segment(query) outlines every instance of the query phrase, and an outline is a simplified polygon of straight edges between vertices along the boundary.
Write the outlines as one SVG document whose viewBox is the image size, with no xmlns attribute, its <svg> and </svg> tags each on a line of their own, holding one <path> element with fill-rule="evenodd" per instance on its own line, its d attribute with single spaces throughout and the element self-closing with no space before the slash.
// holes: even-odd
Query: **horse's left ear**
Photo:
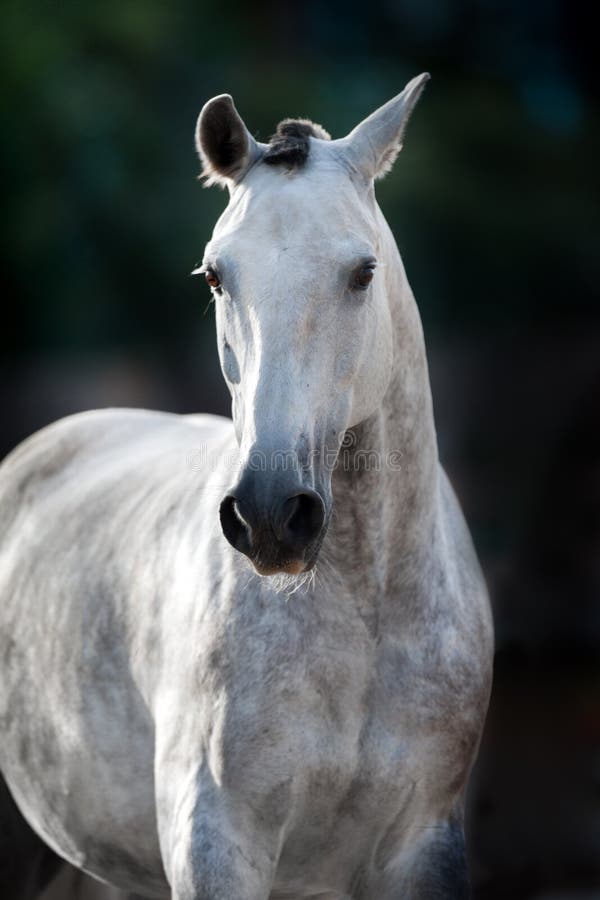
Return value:
<svg viewBox="0 0 600 900">
<path fill-rule="evenodd" d="M 197 150 L 203 165 L 202 175 L 206 180 L 205 185 L 218 184 L 231 187 L 242 178 L 248 168 L 261 153 L 260 147 L 249 132 L 235 107 L 231 95 L 223 94 L 208 101 L 201 110 L 197 123 L 195 137 Z"/>
<path fill-rule="evenodd" d="M 343 141 L 352 162 L 367 178 L 382 178 L 391 168 L 402 147 L 404 131 L 410 115 L 430 77 L 429 73 L 423 73 L 410 81 L 401 93 L 382 106 L 359 124 Z"/>
</svg>

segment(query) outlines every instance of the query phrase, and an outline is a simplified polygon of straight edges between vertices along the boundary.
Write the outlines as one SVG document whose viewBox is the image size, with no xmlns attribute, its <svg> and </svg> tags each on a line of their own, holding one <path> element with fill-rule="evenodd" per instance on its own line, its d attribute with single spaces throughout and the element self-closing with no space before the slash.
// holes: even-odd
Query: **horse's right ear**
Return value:
<svg viewBox="0 0 600 900">
<path fill-rule="evenodd" d="M 391 168 L 402 147 L 403 137 L 407 122 L 426 84 L 430 79 L 429 73 L 423 73 L 411 80 L 400 94 L 393 98 L 360 123 L 346 138 L 340 141 L 354 166 L 369 179 L 382 178 Z"/>
<path fill-rule="evenodd" d="M 235 107 L 231 95 L 223 94 L 208 101 L 201 110 L 196 127 L 196 148 L 203 166 L 202 175 L 205 179 L 206 186 L 217 184 L 231 187 L 239 180 L 261 152 L 258 144 L 250 134 Z"/>
</svg>

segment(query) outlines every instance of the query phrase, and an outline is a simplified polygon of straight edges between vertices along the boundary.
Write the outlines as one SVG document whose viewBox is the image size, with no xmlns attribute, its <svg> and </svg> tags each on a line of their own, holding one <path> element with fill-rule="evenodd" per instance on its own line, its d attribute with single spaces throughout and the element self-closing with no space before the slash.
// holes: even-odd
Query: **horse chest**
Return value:
<svg viewBox="0 0 600 900">
<path fill-rule="evenodd" d="M 225 769 L 239 791 L 250 786 L 281 806 L 277 813 L 282 819 L 289 815 L 322 841 L 330 833 L 342 833 L 340 822 L 370 821 L 374 827 L 386 823 L 397 814 L 419 784 L 420 804 L 434 804 L 461 777 L 471 742 L 460 735 L 469 727 L 462 714 L 463 700 L 439 666 L 434 672 L 394 648 L 375 647 L 373 642 L 356 642 L 348 653 L 323 635 L 322 640 L 306 650 L 306 660 L 276 673 L 267 669 L 233 700 L 228 729 L 226 720 L 221 744 Z"/>
<path fill-rule="evenodd" d="M 416 822 L 426 827 L 434 821 L 450 794 L 462 765 L 461 747 L 444 729 L 446 711 L 434 708 L 439 699 L 421 692 L 422 672 L 395 668 L 393 679 L 384 659 L 378 661 L 354 651 L 354 679 L 350 678 L 343 660 L 330 659 L 318 672 L 281 687 L 276 702 L 265 688 L 259 706 L 272 712 L 261 728 L 247 728 L 242 740 L 225 748 L 231 763 L 236 756 L 235 793 L 251 790 L 254 807 L 259 792 L 265 803 L 263 815 L 281 823 L 285 837 L 279 862 L 277 882 L 281 889 L 293 887 L 301 897 L 301 885 L 342 885 L 357 865 L 377 854 L 381 863 L 401 845 L 406 828 Z M 425 714 L 420 705 L 427 700 L 431 704 Z M 418 704 L 410 694 L 418 694 Z"/>
</svg>

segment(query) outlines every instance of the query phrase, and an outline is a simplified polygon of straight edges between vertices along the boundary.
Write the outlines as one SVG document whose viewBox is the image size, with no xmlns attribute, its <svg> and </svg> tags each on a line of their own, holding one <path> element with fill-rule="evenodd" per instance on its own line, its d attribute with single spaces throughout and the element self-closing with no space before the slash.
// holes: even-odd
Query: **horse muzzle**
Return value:
<svg viewBox="0 0 600 900">
<path fill-rule="evenodd" d="M 298 484 L 285 486 L 281 483 L 275 487 L 263 484 L 255 472 L 250 472 L 223 499 L 220 506 L 220 520 L 224 536 L 234 548 L 248 557 L 260 575 L 270 575 L 281 573 L 296 575 L 308 570 L 314 565 L 326 530 L 327 512 L 326 505 L 321 495 L 312 489 Z"/>
</svg>

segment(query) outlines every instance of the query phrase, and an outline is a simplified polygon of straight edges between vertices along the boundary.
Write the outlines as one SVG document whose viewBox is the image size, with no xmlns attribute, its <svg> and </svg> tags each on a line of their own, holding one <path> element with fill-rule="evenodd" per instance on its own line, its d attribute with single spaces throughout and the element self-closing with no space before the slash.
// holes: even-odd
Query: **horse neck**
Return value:
<svg viewBox="0 0 600 900">
<path fill-rule="evenodd" d="M 386 595 L 410 586 L 422 575 L 424 559 L 430 551 L 436 518 L 438 490 L 438 456 L 426 355 L 420 317 L 393 237 L 380 212 L 384 248 L 385 275 L 395 341 L 393 371 L 382 405 L 376 413 L 349 433 L 340 461 L 332 480 L 334 510 L 327 547 L 327 556 L 341 577 L 350 576 L 356 591 L 362 591 L 365 597 Z"/>
</svg>

